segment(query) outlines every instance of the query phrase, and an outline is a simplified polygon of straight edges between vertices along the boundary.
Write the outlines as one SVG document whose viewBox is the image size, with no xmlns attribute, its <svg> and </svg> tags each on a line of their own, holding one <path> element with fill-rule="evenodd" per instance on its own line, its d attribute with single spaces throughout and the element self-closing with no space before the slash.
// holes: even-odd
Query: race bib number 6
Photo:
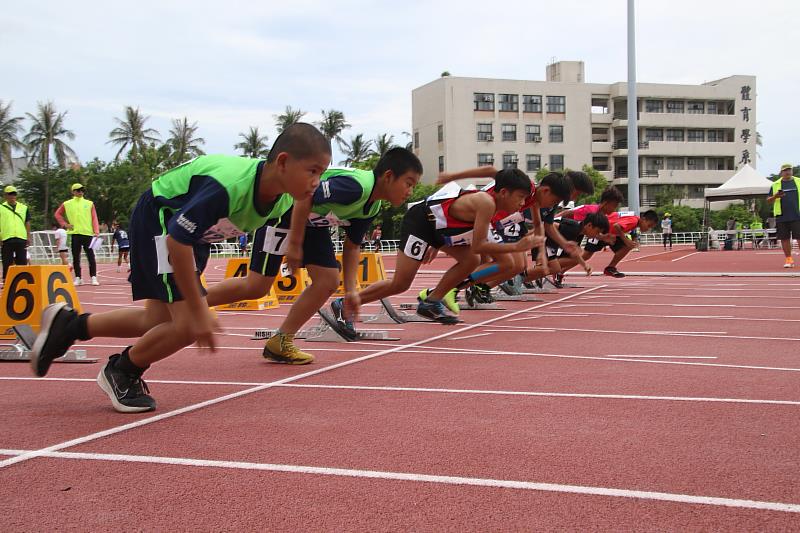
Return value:
<svg viewBox="0 0 800 533">
<path fill-rule="evenodd" d="M 409 235 L 404 250 L 404 254 L 409 257 L 416 260 L 422 260 L 429 246 L 427 242 L 413 235 Z"/>
<path fill-rule="evenodd" d="M 288 238 L 289 230 L 276 228 L 272 226 L 267 226 L 266 229 L 263 247 L 263 251 L 269 254 L 278 255 L 285 255 L 288 244 Z"/>
</svg>

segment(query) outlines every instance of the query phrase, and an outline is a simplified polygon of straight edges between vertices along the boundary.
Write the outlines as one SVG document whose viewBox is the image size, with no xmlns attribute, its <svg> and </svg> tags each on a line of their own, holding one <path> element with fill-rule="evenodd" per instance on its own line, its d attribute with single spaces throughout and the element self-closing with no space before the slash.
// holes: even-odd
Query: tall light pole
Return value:
<svg viewBox="0 0 800 533">
<path fill-rule="evenodd" d="M 627 109 L 628 121 L 628 172 L 628 205 L 638 217 L 640 211 L 639 189 L 638 140 L 638 115 L 637 108 L 636 75 L 635 30 L 634 0 L 628 0 L 628 11 L 627 15 L 628 29 L 627 39 L 628 69 Z"/>
</svg>

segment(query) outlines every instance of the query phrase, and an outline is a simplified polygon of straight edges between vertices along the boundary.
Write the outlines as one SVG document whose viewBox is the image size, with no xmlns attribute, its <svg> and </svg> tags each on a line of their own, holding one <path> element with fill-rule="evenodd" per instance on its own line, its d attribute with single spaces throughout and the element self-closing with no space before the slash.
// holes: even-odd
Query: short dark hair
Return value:
<svg viewBox="0 0 800 533">
<path fill-rule="evenodd" d="M 585 225 L 590 224 L 599 229 L 604 233 L 609 232 L 610 225 L 607 217 L 603 213 L 599 212 L 591 213 L 587 214 L 583 221 L 581 223 L 581 228 L 585 227 Z"/>
<path fill-rule="evenodd" d="M 656 211 L 652 210 L 648 210 L 646 211 L 640 215 L 640 218 L 643 219 L 647 220 L 654 224 L 658 223 L 659 221 L 658 215 L 657 215 Z"/>
<path fill-rule="evenodd" d="M 273 163 L 280 153 L 284 152 L 295 158 L 304 159 L 320 154 L 332 155 L 330 143 L 317 128 L 310 124 L 299 122 L 286 127 L 275 140 L 267 158 L 267 163 Z"/>
<path fill-rule="evenodd" d="M 573 186 L 574 190 L 579 191 L 585 195 L 589 195 L 594 194 L 594 184 L 588 174 L 582 171 L 573 171 L 571 170 L 566 172 L 567 177 Z"/>
<path fill-rule="evenodd" d="M 624 201 L 624 197 L 620 191 L 614 186 L 609 186 L 601 193 L 600 202 L 603 203 L 611 202 L 614 203 L 621 203 Z"/>
<path fill-rule="evenodd" d="M 494 190 L 499 191 L 503 189 L 506 189 L 512 192 L 519 190 L 526 191 L 529 195 L 531 191 L 531 180 L 524 172 L 517 168 L 506 168 L 496 172 Z"/>
<path fill-rule="evenodd" d="M 387 151 L 379 160 L 373 170 L 375 178 L 382 176 L 387 171 L 392 171 L 395 177 L 398 177 L 409 171 L 415 172 L 421 175 L 423 172 L 423 167 L 417 156 L 410 151 L 402 147 L 396 147 Z"/>
<path fill-rule="evenodd" d="M 573 188 L 572 184 L 568 178 L 558 172 L 550 172 L 543 177 L 539 183 L 538 187 L 548 187 L 561 201 L 566 202 L 570 201 Z"/>
</svg>

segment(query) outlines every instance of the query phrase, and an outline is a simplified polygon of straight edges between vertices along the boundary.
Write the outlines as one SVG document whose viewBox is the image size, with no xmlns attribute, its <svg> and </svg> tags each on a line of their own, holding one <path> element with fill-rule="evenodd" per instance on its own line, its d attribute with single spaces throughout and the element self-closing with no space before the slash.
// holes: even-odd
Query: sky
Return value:
<svg viewBox="0 0 800 533">
<path fill-rule="evenodd" d="M 369 139 L 388 132 L 403 146 L 411 129 L 411 91 L 448 71 L 455 76 L 544 80 L 546 64 L 554 60 L 584 60 L 588 83 L 609 83 L 627 80 L 626 0 L 507 1 L 500 3 L 466 0 L 447 2 L 407 0 L 403 2 L 294 0 L 290 2 L 148 0 L 119 4 L 114 2 L 33 0 L 29 2 L 4 2 L 0 39 L 3 61 L 0 101 L 13 101 L 14 116 L 35 111 L 37 102 L 53 101 L 60 111 L 67 111 L 66 126 L 78 136 L 70 143 L 82 160 L 111 159 L 117 151 L 107 142 L 115 117 L 124 117 L 123 106 L 139 107 L 165 139 L 173 117 L 197 121 L 206 153 L 233 153 L 239 134 L 254 125 L 275 140 L 274 117 L 288 105 L 308 112 L 304 121 L 319 121 L 322 109 L 341 109 L 352 127 L 344 132 L 345 139 L 362 132 Z M 637 39 L 637 77 L 640 82 L 698 84 L 736 74 L 757 76 L 757 128 L 765 142 L 755 163 L 762 174 L 774 173 L 782 162 L 800 163 L 800 149 L 796 130 L 800 73 L 796 63 L 800 46 L 793 31 L 800 16 L 800 2 L 721 0 L 636 1 Z"/>
</svg>

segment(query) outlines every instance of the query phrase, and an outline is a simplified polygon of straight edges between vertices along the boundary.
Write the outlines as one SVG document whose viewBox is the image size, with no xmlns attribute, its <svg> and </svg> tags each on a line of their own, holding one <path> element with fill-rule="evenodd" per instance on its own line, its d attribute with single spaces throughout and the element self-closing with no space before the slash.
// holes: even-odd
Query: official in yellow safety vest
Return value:
<svg viewBox="0 0 800 533">
<path fill-rule="evenodd" d="M 84 284 L 81 275 L 81 248 L 85 251 L 88 260 L 92 285 L 98 285 L 96 261 L 94 251 L 91 246 L 93 239 L 99 236 L 99 223 L 93 202 L 84 198 L 85 189 L 81 183 L 74 183 L 71 188 L 73 198 L 61 204 L 55 213 L 55 217 L 61 227 L 67 229 L 67 233 L 71 236 L 71 248 L 75 276 L 74 284 L 78 286 Z"/>
<path fill-rule="evenodd" d="M 17 189 L 10 185 L 4 188 L 5 201 L 0 206 L 0 238 L 2 245 L 0 252 L 2 257 L 3 275 L 4 281 L 11 265 L 27 265 L 27 249 L 30 237 L 30 214 L 27 206 L 17 201 Z"/>
<path fill-rule="evenodd" d="M 772 183 L 771 193 L 766 200 L 773 205 L 773 214 L 776 218 L 777 223 L 776 230 L 776 237 L 781 243 L 785 257 L 784 268 L 794 268 L 794 262 L 791 250 L 791 239 L 794 238 L 800 247 L 800 178 L 793 176 L 793 165 L 786 163 L 780 167 L 780 179 Z"/>
</svg>

